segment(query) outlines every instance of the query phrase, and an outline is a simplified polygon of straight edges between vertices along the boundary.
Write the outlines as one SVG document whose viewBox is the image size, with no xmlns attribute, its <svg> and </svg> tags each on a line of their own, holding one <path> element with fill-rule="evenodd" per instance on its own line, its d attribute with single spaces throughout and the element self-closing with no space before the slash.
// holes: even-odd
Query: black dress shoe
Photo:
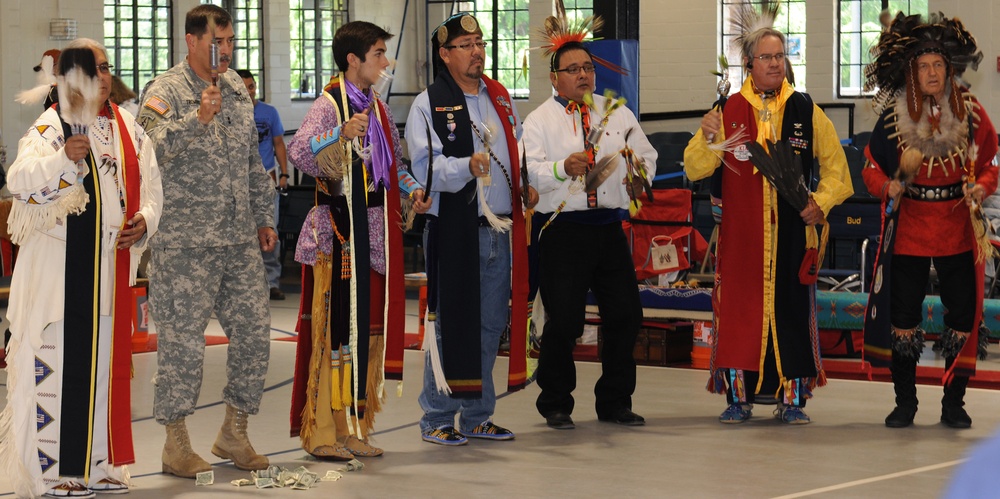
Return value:
<svg viewBox="0 0 1000 499">
<path fill-rule="evenodd" d="M 611 422 L 622 425 L 629 426 L 641 426 L 645 424 L 645 419 L 641 416 L 633 412 L 627 408 L 621 408 L 608 415 L 599 415 L 598 417 L 599 421 L 606 422 Z"/>
<path fill-rule="evenodd" d="M 569 414 L 560 412 L 545 415 L 546 423 L 549 427 L 556 429 L 574 429 L 575 425 Z"/>
</svg>

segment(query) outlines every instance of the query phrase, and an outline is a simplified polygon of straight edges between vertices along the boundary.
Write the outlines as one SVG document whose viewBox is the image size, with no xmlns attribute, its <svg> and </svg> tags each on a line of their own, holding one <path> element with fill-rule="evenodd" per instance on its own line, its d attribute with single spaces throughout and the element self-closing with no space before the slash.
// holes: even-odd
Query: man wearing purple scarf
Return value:
<svg viewBox="0 0 1000 499">
<path fill-rule="evenodd" d="M 304 220 L 294 258 L 303 265 L 302 318 L 297 327 L 299 333 L 291 412 L 292 434 L 299 434 L 302 448 L 318 459 L 341 460 L 382 455 L 383 451 L 369 444 L 367 439 L 384 396 L 384 380 L 401 378 L 405 302 L 402 260 L 402 232 L 401 197 L 410 196 L 414 212 L 425 213 L 432 203 L 424 200 L 423 190 L 404 169 L 398 131 L 391 113 L 373 88 L 388 65 L 385 42 L 394 36 L 374 24 L 358 21 L 343 25 L 334 36 L 333 53 L 340 70 L 312 106 L 290 144 L 289 155 L 298 169 L 316 178 L 316 204 Z"/>
</svg>

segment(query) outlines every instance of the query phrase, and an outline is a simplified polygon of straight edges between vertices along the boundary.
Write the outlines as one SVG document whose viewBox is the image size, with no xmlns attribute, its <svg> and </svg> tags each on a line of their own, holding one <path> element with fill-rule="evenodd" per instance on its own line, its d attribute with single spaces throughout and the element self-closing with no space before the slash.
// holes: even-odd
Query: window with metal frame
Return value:
<svg viewBox="0 0 1000 499">
<path fill-rule="evenodd" d="M 786 35 L 786 55 L 794 74 L 795 90 L 805 91 L 806 73 L 806 0 L 781 0 L 777 18 L 773 27 Z M 729 76 L 732 83 L 731 93 L 738 93 L 747 74 L 742 62 L 740 47 L 733 46 L 733 42 L 741 33 L 735 32 L 731 22 L 736 8 L 745 1 L 742 0 L 720 0 L 721 18 L 721 53 L 725 54 L 729 63 Z M 788 75 L 790 82 L 792 77 Z"/>
<path fill-rule="evenodd" d="M 880 18 L 882 12 L 887 11 L 893 18 L 898 12 L 927 15 L 928 9 L 928 0 L 838 0 L 838 24 L 839 28 L 838 39 L 838 97 L 868 97 L 874 92 L 864 92 L 864 67 L 871 62 L 870 50 L 877 42 L 882 30 Z"/>
<path fill-rule="evenodd" d="M 172 67 L 172 0 L 104 0 L 104 44 L 107 49 L 109 62 L 115 66 L 113 72 L 121 78 L 125 84 L 139 94 L 149 80 Z"/>
<path fill-rule="evenodd" d="M 473 12 L 480 24 L 487 44 L 486 48 L 485 73 L 490 77 L 500 82 L 509 92 L 513 98 L 526 99 L 529 95 L 529 83 L 523 69 L 524 56 L 530 45 L 533 29 L 529 23 L 528 0 L 476 0 L 459 2 L 458 7 L 459 11 Z"/>
<path fill-rule="evenodd" d="M 291 0 L 289 13 L 290 17 L 290 86 L 292 99 L 314 99 L 322 90 L 331 77 L 338 72 L 332 49 L 334 32 L 349 21 L 347 0 Z"/>
<path fill-rule="evenodd" d="M 572 22 L 579 22 L 594 14 L 594 0 L 563 0 L 563 3 L 566 10 L 568 19 Z M 587 37 L 588 39 L 593 38 L 593 34 L 591 32 Z"/>
<path fill-rule="evenodd" d="M 264 21 L 262 0 L 202 0 L 202 4 L 214 4 L 227 10 L 233 19 L 233 26 L 236 39 L 231 62 L 229 67 L 236 70 L 245 69 L 253 73 L 257 82 L 259 99 L 265 95 L 266 81 L 264 63 Z"/>
</svg>

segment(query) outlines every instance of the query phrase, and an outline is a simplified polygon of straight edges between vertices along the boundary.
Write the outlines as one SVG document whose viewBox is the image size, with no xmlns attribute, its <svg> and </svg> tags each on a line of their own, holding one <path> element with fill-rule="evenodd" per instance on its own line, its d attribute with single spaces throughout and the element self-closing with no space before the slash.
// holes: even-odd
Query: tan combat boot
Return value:
<svg viewBox="0 0 1000 499">
<path fill-rule="evenodd" d="M 225 459 L 230 459 L 237 468 L 249 471 L 266 469 L 270 463 L 266 457 L 255 452 L 247 436 L 248 413 L 227 405 L 225 418 L 215 443 L 212 449 L 212 454 Z"/>
<path fill-rule="evenodd" d="M 166 425 L 167 438 L 162 453 L 162 471 L 182 478 L 195 478 L 197 473 L 211 471 L 211 465 L 197 454 L 192 449 L 184 418 L 179 419 Z"/>
</svg>

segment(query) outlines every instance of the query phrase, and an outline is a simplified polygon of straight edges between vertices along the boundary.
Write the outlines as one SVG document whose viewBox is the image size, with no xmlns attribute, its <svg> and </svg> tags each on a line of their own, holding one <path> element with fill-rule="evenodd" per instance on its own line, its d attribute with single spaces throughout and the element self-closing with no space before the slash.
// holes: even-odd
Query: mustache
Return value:
<svg viewBox="0 0 1000 499">
<path fill-rule="evenodd" d="M 231 56 L 223 54 L 224 55 L 220 55 L 219 60 L 221 62 L 227 63 L 231 62 Z"/>
</svg>

